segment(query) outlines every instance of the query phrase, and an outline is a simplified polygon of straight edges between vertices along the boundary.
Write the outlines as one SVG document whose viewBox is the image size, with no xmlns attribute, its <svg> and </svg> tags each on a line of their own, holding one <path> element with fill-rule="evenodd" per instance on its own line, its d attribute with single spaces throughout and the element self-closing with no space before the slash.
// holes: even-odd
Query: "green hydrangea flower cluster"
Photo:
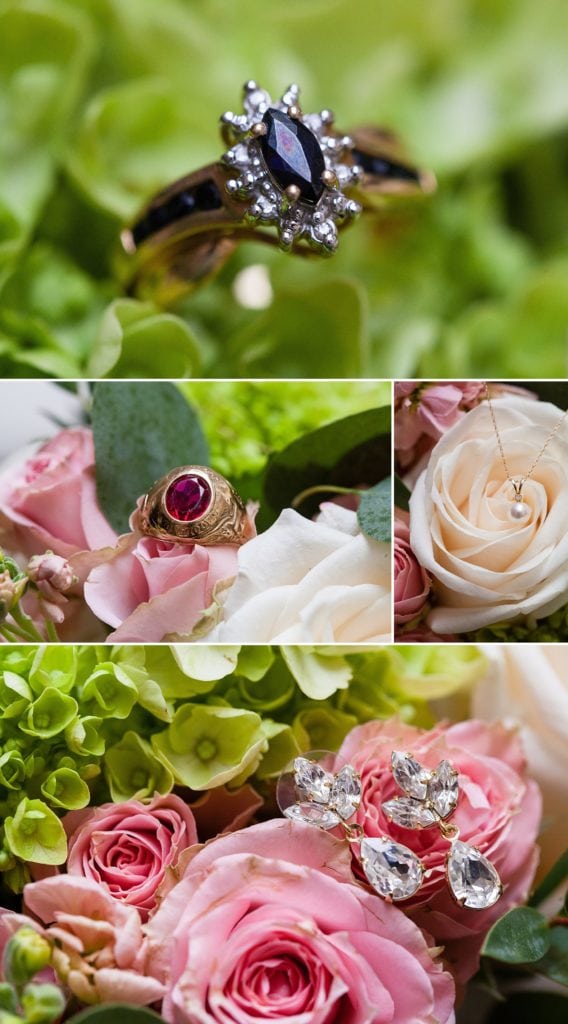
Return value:
<svg viewBox="0 0 568 1024">
<path fill-rule="evenodd" d="M 0 651 L 0 870 L 8 887 L 19 892 L 29 877 L 27 862 L 58 866 L 66 861 L 67 841 L 61 818 L 66 812 L 99 803 L 166 794 L 176 785 L 200 791 L 226 784 L 234 788 L 253 776 L 260 783 L 277 776 L 295 754 L 315 748 L 337 749 L 346 734 L 359 722 L 398 715 L 408 722 L 431 723 L 428 699 L 447 695 L 483 672 L 484 657 L 473 647 L 371 648 L 360 654 L 342 648 L 135 646 L 63 646 L 20 646 Z"/>
</svg>

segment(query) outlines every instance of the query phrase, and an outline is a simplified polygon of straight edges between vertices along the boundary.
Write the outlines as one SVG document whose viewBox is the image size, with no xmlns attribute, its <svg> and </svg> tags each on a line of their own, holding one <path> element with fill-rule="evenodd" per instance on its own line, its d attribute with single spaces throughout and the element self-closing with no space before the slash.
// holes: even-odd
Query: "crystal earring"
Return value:
<svg viewBox="0 0 568 1024">
<path fill-rule="evenodd" d="M 327 751 L 315 751 L 294 759 L 292 768 L 279 777 L 277 793 L 278 803 L 284 815 L 293 821 L 306 823 L 328 831 L 341 825 L 346 841 L 360 846 L 360 859 L 365 876 L 377 893 L 389 902 L 407 900 L 420 888 L 424 875 L 424 867 L 419 857 L 407 847 L 387 837 L 367 838 L 361 825 L 347 823 L 358 809 L 361 799 L 361 778 L 352 765 L 346 764 L 337 770 L 337 756 Z"/>
<path fill-rule="evenodd" d="M 422 829 L 437 825 L 442 836 L 450 842 L 450 849 L 446 857 L 446 877 L 451 894 L 460 906 L 483 911 L 494 905 L 502 894 L 503 888 L 497 870 L 478 848 L 460 840 L 458 827 L 447 820 L 456 809 L 459 797 L 458 773 L 447 760 L 442 760 L 434 770 L 425 769 L 411 754 L 392 751 L 391 766 L 395 780 L 404 794 L 383 803 L 382 807 L 389 821 L 407 829 Z"/>
</svg>

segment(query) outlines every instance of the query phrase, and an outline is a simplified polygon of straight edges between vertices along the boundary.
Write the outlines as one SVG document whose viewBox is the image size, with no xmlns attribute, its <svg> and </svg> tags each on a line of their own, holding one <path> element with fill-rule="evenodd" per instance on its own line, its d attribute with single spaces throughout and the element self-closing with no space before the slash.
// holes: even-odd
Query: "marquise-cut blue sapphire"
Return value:
<svg viewBox="0 0 568 1024">
<path fill-rule="evenodd" d="M 267 131 L 260 139 L 260 144 L 265 163 L 272 178 L 282 191 L 292 184 L 300 189 L 300 200 L 313 206 L 317 203 L 325 189 L 321 177 L 322 173 L 325 169 L 324 157 L 316 136 L 300 121 L 292 118 L 280 110 L 268 108 L 262 119 Z"/>
</svg>

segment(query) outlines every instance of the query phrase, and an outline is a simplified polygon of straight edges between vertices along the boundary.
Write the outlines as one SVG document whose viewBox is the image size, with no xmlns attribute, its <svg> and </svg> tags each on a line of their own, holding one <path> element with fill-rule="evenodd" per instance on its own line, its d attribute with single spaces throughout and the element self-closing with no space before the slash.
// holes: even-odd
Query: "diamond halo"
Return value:
<svg viewBox="0 0 568 1024">
<path fill-rule="evenodd" d="M 281 248 L 289 251 L 297 240 L 303 239 L 321 255 L 332 255 L 338 243 L 338 227 L 355 218 L 361 211 L 361 205 L 344 194 L 344 190 L 356 184 L 363 170 L 352 161 L 353 139 L 333 131 L 333 114 L 327 110 L 304 115 L 298 104 L 300 89 L 293 83 L 277 102 L 273 102 L 268 92 L 249 80 L 243 90 L 243 114 L 224 113 L 221 118 L 224 136 L 230 146 L 221 160 L 236 173 L 225 185 L 229 194 L 250 201 L 246 217 L 252 224 L 276 225 Z M 266 138 L 270 132 L 270 149 Z"/>
</svg>

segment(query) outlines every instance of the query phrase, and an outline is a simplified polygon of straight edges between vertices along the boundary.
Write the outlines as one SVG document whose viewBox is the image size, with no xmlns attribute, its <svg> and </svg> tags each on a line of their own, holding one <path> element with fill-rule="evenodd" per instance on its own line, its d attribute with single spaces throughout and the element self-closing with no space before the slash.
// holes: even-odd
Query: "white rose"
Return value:
<svg viewBox="0 0 568 1024">
<path fill-rule="evenodd" d="M 519 726 L 530 773 L 540 785 L 543 795 L 543 824 L 539 842 L 543 850 L 541 872 L 545 873 L 568 846 L 568 817 L 566 810 L 568 803 L 568 651 L 564 645 L 486 645 L 484 650 L 490 661 L 489 672 L 473 691 L 472 716 L 489 720 L 500 719 Z"/>
<path fill-rule="evenodd" d="M 411 545 L 419 561 L 434 577 L 436 604 L 427 622 L 438 633 L 456 633 L 526 616 L 543 618 L 568 602 L 568 425 L 565 421 L 523 487 L 523 498 L 531 510 L 529 517 L 516 521 L 509 516 L 513 490 L 506 476 L 486 403 L 467 414 L 434 447 L 426 469 L 417 482 L 410 501 Z M 555 405 L 509 396 L 494 402 L 495 414 L 511 476 L 520 477 L 527 473 L 563 413 Z"/>
<path fill-rule="evenodd" d="M 271 528 L 239 548 L 239 566 L 236 580 L 224 598 L 223 620 L 207 638 L 208 642 L 241 643 L 324 644 L 333 643 L 383 642 L 391 640 L 391 605 L 390 592 L 391 570 L 390 544 L 374 541 L 360 532 L 355 512 L 330 503 L 325 503 L 316 523 L 286 508 Z"/>
</svg>

